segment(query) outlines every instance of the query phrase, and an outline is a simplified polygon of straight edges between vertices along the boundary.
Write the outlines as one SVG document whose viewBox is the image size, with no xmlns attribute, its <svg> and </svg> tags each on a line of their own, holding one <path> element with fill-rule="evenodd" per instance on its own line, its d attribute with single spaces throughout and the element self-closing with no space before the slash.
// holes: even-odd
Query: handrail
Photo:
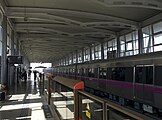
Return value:
<svg viewBox="0 0 162 120">
<path fill-rule="evenodd" d="M 78 80 L 70 79 L 58 76 L 56 76 L 56 78 L 55 76 L 53 80 L 63 85 L 68 87 L 69 88 L 74 90 L 77 89 L 84 89 L 84 82 L 80 80 Z"/>
<path fill-rule="evenodd" d="M 106 108 L 107 109 L 106 111 L 105 109 L 106 114 L 108 113 L 107 112 L 108 109 L 107 107 L 105 107 L 105 105 L 109 107 L 124 114 L 131 117 L 132 118 L 138 120 L 154 120 L 152 119 L 151 118 L 146 116 L 142 114 L 129 109 L 119 105 L 112 102 L 99 97 L 91 94 L 84 91 L 79 91 L 80 94 L 90 98 L 91 99 L 92 99 L 101 103 L 102 105 L 103 103 L 103 108 L 104 108 Z M 108 116 L 108 115 L 106 115 L 106 117 Z M 103 111 L 105 110 L 103 109 Z M 105 114 L 105 113 L 102 113 L 104 114 Z M 103 120 L 105 120 L 104 118 Z M 107 120 L 107 117 L 106 119 Z"/>
<path fill-rule="evenodd" d="M 79 93 L 92 99 L 99 102 L 105 104 L 103 103 L 107 101 L 99 97 L 88 93 L 84 91 L 78 91 Z"/>
</svg>

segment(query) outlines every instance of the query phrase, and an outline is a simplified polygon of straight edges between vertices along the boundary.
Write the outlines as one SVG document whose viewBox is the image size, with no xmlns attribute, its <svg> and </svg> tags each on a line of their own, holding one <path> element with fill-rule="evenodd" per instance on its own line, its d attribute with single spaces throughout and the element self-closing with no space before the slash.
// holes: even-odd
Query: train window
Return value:
<svg viewBox="0 0 162 120">
<path fill-rule="evenodd" d="M 86 76 L 86 69 L 85 68 L 81 68 L 83 69 L 82 76 Z"/>
<path fill-rule="evenodd" d="M 107 69 L 103 68 L 103 79 L 107 79 Z"/>
<path fill-rule="evenodd" d="M 111 76 L 113 80 L 122 81 L 126 80 L 125 79 L 125 70 L 122 66 L 121 68 L 113 68 L 112 71 L 112 76 Z"/>
<path fill-rule="evenodd" d="M 125 81 L 128 82 L 133 82 L 133 67 L 126 67 L 125 70 Z"/>
<path fill-rule="evenodd" d="M 112 68 L 112 72 L 111 79 L 114 80 L 116 79 L 117 73 L 116 69 L 114 68 Z"/>
<path fill-rule="evenodd" d="M 95 68 L 94 71 L 94 77 L 97 78 L 98 78 L 99 70 L 99 68 Z"/>
<path fill-rule="evenodd" d="M 117 80 L 121 81 L 125 81 L 125 68 L 119 68 L 119 79 Z"/>
<path fill-rule="evenodd" d="M 142 71 L 142 67 L 136 67 L 135 72 L 135 82 L 138 83 L 142 83 L 143 82 Z"/>
<path fill-rule="evenodd" d="M 107 68 L 107 79 L 112 79 L 112 68 Z"/>
<path fill-rule="evenodd" d="M 136 71 L 135 74 L 136 72 L 135 79 L 138 84 L 139 83 L 149 84 L 153 84 L 153 66 L 145 66 L 143 67 L 136 67 Z"/>
<path fill-rule="evenodd" d="M 153 84 L 153 66 L 149 66 L 145 68 L 146 70 L 146 84 Z"/>
<path fill-rule="evenodd" d="M 102 68 L 99 68 L 99 78 L 103 78 L 102 77 L 103 72 L 102 74 Z"/>
<path fill-rule="evenodd" d="M 88 71 L 88 77 L 94 77 L 95 73 L 94 72 L 94 68 L 89 68 Z"/>
<path fill-rule="evenodd" d="M 94 68 L 91 68 L 91 77 L 95 77 L 95 73 Z"/>
<path fill-rule="evenodd" d="M 80 69 L 77 69 L 77 75 L 80 75 Z"/>
<path fill-rule="evenodd" d="M 88 77 L 89 77 L 89 68 L 86 68 L 85 71 L 85 76 Z"/>
<path fill-rule="evenodd" d="M 91 68 L 86 69 L 88 70 L 88 77 L 91 77 Z"/>
<path fill-rule="evenodd" d="M 162 75 L 162 66 L 155 66 L 155 85 L 162 86 L 162 79 L 161 81 Z"/>
</svg>

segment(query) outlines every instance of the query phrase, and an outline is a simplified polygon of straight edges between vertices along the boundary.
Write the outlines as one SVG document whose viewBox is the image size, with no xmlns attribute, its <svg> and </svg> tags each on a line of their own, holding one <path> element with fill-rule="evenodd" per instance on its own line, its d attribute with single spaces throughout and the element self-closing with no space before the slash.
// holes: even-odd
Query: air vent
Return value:
<svg viewBox="0 0 162 120">
<path fill-rule="evenodd" d="M 116 1 L 118 2 L 113 2 L 114 5 L 124 5 L 126 3 L 122 1 Z"/>
</svg>

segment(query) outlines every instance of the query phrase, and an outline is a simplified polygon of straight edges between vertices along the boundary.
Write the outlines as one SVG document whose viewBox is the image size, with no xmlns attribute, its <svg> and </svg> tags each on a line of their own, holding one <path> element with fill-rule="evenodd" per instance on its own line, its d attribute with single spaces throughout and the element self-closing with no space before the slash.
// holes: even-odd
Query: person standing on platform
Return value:
<svg viewBox="0 0 162 120">
<path fill-rule="evenodd" d="M 29 68 L 28 72 L 28 76 L 30 79 L 31 75 L 31 71 L 32 72 Z"/>
<path fill-rule="evenodd" d="M 26 83 L 27 80 L 27 73 L 25 69 L 23 67 L 22 73 L 22 77 Z"/>
<path fill-rule="evenodd" d="M 35 70 L 33 71 L 34 75 L 34 83 L 36 81 L 37 75 L 37 71 Z"/>
</svg>

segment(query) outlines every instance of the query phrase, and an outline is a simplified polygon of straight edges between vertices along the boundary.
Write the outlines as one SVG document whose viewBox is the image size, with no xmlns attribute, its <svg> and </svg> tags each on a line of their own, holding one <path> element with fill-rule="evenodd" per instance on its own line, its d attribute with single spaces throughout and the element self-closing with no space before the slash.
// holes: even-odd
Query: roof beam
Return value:
<svg viewBox="0 0 162 120">
<path fill-rule="evenodd" d="M 131 7 L 144 8 L 158 10 L 162 10 L 162 1 L 152 0 L 92 0 L 94 3 L 94 1 L 105 6 L 110 7 Z"/>
<path fill-rule="evenodd" d="M 55 13 L 55 15 L 69 15 L 69 14 L 74 16 L 78 16 L 82 18 L 82 17 L 98 19 L 100 22 L 100 20 L 109 21 L 111 20 L 113 22 L 119 22 L 128 24 L 137 26 L 139 24 L 136 22 L 131 20 L 123 19 L 125 18 L 116 17 L 108 15 L 103 14 L 99 14 L 86 11 L 71 10 L 65 9 L 67 10 L 61 9 L 56 9 L 42 8 L 38 8 L 24 7 L 26 8 L 22 7 L 7 7 L 7 12 L 8 16 L 9 16 L 20 13 L 24 14 L 24 8 L 26 11 L 26 13 L 47 13 L 46 16 L 49 13 Z M 78 22 L 81 24 L 78 24 L 77 22 L 79 21 L 76 21 L 76 26 L 77 25 L 83 25 L 83 26 L 85 25 L 80 23 L 82 22 Z M 73 22 L 72 20 L 71 22 Z"/>
</svg>

